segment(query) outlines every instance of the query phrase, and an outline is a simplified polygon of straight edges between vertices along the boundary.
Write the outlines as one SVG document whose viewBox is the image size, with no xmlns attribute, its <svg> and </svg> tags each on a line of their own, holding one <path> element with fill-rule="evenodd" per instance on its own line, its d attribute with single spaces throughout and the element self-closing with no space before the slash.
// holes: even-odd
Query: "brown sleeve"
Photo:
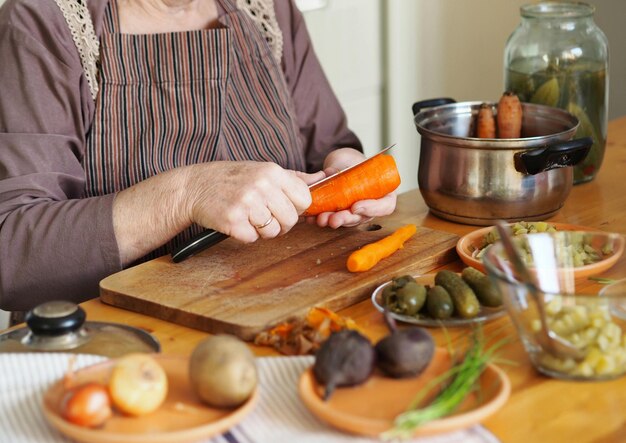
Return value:
<svg viewBox="0 0 626 443">
<path fill-rule="evenodd" d="M 348 129 L 346 116 L 327 79 L 316 55 L 302 15 L 291 0 L 274 0 L 277 20 L 282 32 L 284 41 L 283 54 L 283 68 L 288 86 L 292 95 L 300 129 L 306 149 L 307 171 L 312 172 L 321 169 L 324 159 L 329 152 L 340 147 L 353 147 L 362 151 L 361 143 L 353 132 Z"/>
<path fill-rule="evenodd" d="M 112 217 L 113 195 L 96 198 L 84 198 L 85 173 L 81 164 L 84 152 L 85 135 L 93 106 L 78 55 L 63 17 L 54 2 L 35 0 L 9 0 L 0 11 L 0 81 L 2 89 L 0 96 L 0 246 L 0 308 L 8 310 L 28 310 L 40 302 L 56 299 L 83 301 L 98 295 L 98 281 L 121 268 L 118 249 L 113 230 Z"/>
</svg>

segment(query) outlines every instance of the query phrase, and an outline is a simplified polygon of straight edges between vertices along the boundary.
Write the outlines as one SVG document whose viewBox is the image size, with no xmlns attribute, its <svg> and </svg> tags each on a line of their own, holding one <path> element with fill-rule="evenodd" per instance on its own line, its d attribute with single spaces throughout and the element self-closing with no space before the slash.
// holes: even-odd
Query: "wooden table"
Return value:
<svg viewBox="0 0 626 443">
<path fill-rule="evenodd" d="M 615 442 L 626 441 L 626 377 L 614 381 L 577 383 L 554 380 L 540 375 L 531 366 L 509 320 L 503 318 L 488 324 L 487 333 L 494 331 L 510 335 L 513 341 L 505 348 L 502 357 L 518 362 L 516 366 L 502 366 L 511 379 L 513 390 L 506 406 L 483 424 L 504 442 Z M 626 116 L 610 123 L 606 157 L 598 177 L 592 182 L 575 186 L 562 209 L 551 221 L 582 225 L 626 234 Z M 189 354 L 198 341 L 205 337 L 205 333 L 106 305 L 96 300 L 82 304 L 90 320 L 120 322 L 149 330 L 160 340 L 165 353 Z M 475 227 L 444 221 L 429 214 L 417 189 L 399 196 L 398 210 L 417 213 L 416 224 L 461 235 L 471 232 Z M 367 300 L 344 310 L 340 313 L 355 319 L 374 341 L 387 333 L 380 315 Z M 266 348 L 253 348 L 258 355 L 274 355 L 273 350 Z M 445 340 L 440 332 L 432 330 L 438 344 L 444 344 Z M 452 330 L 453 340 L 458 340 L 467 330 Z M 453 269 L 462 269 L 461 262 L 446 266 Z"/>
</svg>

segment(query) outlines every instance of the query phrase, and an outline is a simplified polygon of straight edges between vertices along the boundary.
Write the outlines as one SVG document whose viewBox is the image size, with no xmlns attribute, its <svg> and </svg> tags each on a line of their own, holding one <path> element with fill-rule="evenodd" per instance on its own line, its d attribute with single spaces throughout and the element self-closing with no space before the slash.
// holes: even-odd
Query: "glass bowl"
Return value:
<svg viewBox="0 0 626 443">
<path fill-rule="evenodd" d="M 623 255 L 625 240 L 624 235 L 601 232 L 561 231 L 562 232 L 529 234 L 514 237 L 513 242 L 528 267 L 537 287 L 538 301 L 533 297 L 528 285 L 520 280 L 512 265 L 507 259 L 502 243 L 498 241 L 485 252 L 483 260 L 487 273 L 503 295 L 504 304 L 516 328 L 525 349 L 534 367 L 542 373 L 556 378 L 579 380 L 599 380 L 616 378 L 626 373 L 626 283 L 610 290 L 604 283 L 620 279 L 626 276 L 626 260 Z M 584 358 L 578 360 L 554 354 L 542 346 L 538 338 L 541 325 L 537 302 L 543 303 L 546 309 L 548 328 L 551 332 L 583 351 Z M 575 272 L 578 267 L 596 265 L 597 274 L 582 277 Z"/>
<path fill-rule="evenodd" d="M 626 279 L 619 280 L 606 280 L 607 285 L 600 290 L 600 295 L 606 297 L 610 298 L 609 306 L 612 314 L 613 315 L 626 320 L 626 297 L 620 297 L 620 294 L 626 294 Z"/>
</svg>

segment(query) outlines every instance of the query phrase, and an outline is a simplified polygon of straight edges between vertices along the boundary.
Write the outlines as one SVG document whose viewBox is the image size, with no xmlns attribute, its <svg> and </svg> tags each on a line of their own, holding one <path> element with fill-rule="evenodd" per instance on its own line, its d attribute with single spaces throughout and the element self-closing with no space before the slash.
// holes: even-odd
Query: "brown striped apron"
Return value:
<svg viewBox="0 0 626 443">
<path fill-rule="evenodd" d="M 100 67 L 99 87 L 94 118 L 88 138 L 84 165 L 86 173 L 86 196 L 97 196 L 118 192 L 156 174 L 184 165 L 219 160 L 241 160 L 272 161 L 288 169 L 305 170 L 304 146 L 300 138 L 293 105 L 283 75 L 257 25 L 230 0 L 217 0 L 222 10 L 218 20 L 222 27 L 196 31 L 143 35 L 120 34 L 116 0 L 111 0 L 106 10 L 103 33 L 100 40 Z M 164 254 L 202 229 L 194 225 L 145 259 Z"/>
</svg>

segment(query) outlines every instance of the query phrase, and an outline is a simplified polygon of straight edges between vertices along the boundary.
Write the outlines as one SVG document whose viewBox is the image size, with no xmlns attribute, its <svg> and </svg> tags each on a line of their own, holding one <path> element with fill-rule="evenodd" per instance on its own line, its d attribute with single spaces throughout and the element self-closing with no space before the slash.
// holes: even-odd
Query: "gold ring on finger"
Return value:
<svg viewBox="0 0 626 443">
<path fill-rule="evenodd" d="M 271 223 L 274 218 L 273 215 L 269 215 L 271 216 L 263 223 L 259 225 L 254 225 L 257 230 L 260 229 L 261 229 L 267 226 Z"/>
</svg>

